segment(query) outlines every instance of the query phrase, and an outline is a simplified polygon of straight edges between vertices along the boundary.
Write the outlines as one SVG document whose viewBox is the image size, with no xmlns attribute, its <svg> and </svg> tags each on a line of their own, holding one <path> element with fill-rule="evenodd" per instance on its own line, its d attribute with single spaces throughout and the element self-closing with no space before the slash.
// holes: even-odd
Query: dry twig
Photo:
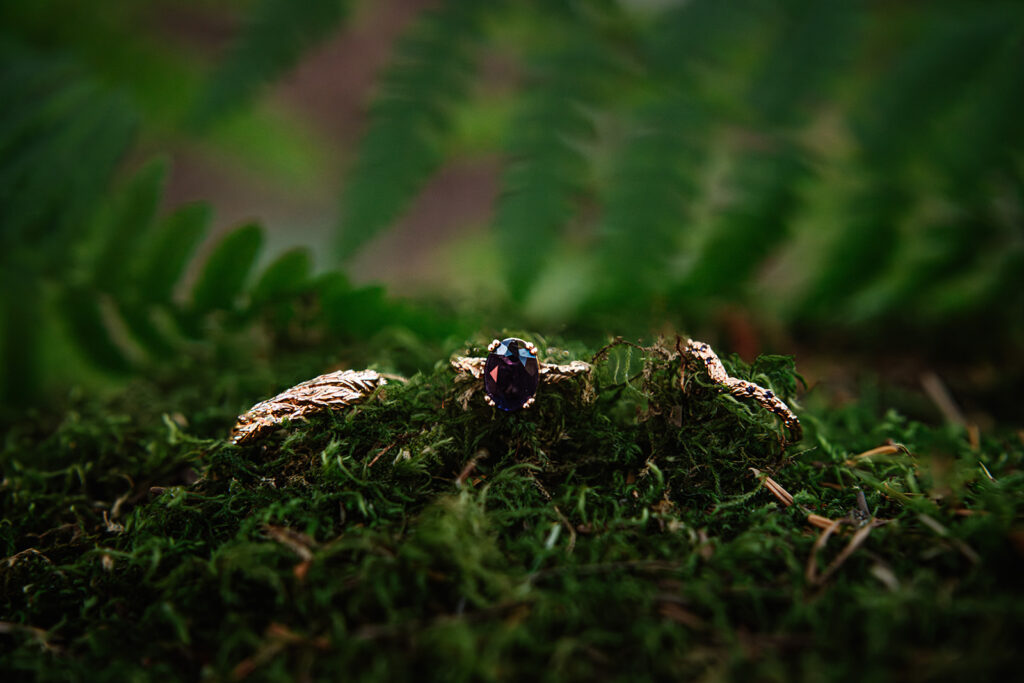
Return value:
<svg viewBox="0 0 1024 683">
<path fill-rule="evenodd" d="M 819 576 L 817 568 L 817 557 L 826 544 L 830 536 L 844 523 L 850 523 L 843 520 L 834 520 L 829 526 L 822 531 L 815 543 L 808 561 L 805 575 L 808 582 L 813 585 L 822 585 L 830 579 L 846 561 L 867 539 L 873 529 L 888 522 L 888 520 L 873 520 L 858 529 L 844 548 L 833 560 Z"/>
</svg>

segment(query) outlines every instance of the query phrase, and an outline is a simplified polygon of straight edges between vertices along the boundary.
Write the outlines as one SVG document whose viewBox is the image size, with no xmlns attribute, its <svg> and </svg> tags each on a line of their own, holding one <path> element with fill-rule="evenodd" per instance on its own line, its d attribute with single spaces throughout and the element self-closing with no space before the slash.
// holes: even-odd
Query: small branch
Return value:
<svg viewBox="0 0 1024 683">
<path fill-rule="evenodd" d="M 478 462 L 487 459 L 490 454 L 486 449 L 481 449 L 468 461 L 458 476 L 455 481 L 456 486 L 461 488 L 465 483 L 468 478 L 476 468 Z"/>
<path fill-rule="evenodd" d="M 60 648 L 50 642 L 49 637 L 49 633 L 44 629 L 32 626 L 5 621 L 0 621 L 0 634 L 4 635 L 18 633 L 26 633 L 32 636 L 43 649 L 55 653 L 59 652 Z"/>
<path fill-rule="evenodd" d="M 849 458 L 844 463 L 846 466 L 853 467 L 861 460 L 866 460 L 879 455 L 895 455 L 901 453 L 906 455 L 910 455 L 910 451 L 904 445 L 896 443 L 891 443 L 873 448 Z"/>
<path fill-rule="evenodd" d="M 794 499 L 792 495 L 770 477 L 764 477 L 764 486 L 778 499 L 786 506 L 789 507 L 794 504 Z"/>
<path fill-rule="evenodd" d="M 313 553 L 311 549 L 316 546 L 316 542 L 306 534 L 294 530 L 286 527 L 267 524 L 262 527 L 271 539 L 293 551 L 299 558 L 305 562 L 311 561 L 313 557 Z"/>
<path fill-rule="evenodd" d="M 941 379 L 935 372 L 930 371 L 923 374 L 920 381 L 925 392 L 948 422 L 961 426 L 966 426 L 966 420 L 961 410 Z"/>
<path fill-rule="evenodd" d="M 567 528 L 570 536 L 566 551 L 567 555 L 572 553 L 576 544 L 577 536 L 576 531 L 566 516 L 560 510 L 556 504 L 553 504 L 554 511 L 563 525 Z M 548 502 L 553 502 L 553 498 L 540 481 L 531 473 L 532 480 L 535 485 Z"/>
<path fill-rule="evenodd" d="M 872 520 L 857 530 L 843 549 L 832 561 L 820 576 L 817 572 L 817 555 L 823 549 L 829 538 L 844 523 L 848 524 L 851 522 L 845 520 L 835 520 L 826 528 L 822 532 L 816 541 L 809 557 L 805 575 L 808 582 L 814 585 L 821 585 L 828 581 L 859 547 L 863 544 L 874 529 L 887 523 L 891 520 Z"/>
<path fill-rule="evenodd" d="M 828 529 L 838 521 L 817 514 L 809 513 L 807 517 L 806 521 L 811 525 L 821 529 Z"/>
<path fill-rule="evenodd" d="M 376 454 L 372 460 L 368 463 L 367 468 L 371 467 L 384 455 L 397 445 L 398 441 L 395 441 Z"/>
</svg>

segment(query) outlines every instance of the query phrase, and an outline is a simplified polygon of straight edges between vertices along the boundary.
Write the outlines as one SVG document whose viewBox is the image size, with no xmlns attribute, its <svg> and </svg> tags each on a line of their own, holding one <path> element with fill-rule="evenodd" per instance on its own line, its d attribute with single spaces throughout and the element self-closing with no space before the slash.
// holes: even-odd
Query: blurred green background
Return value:
<svg viewBox="0 0 1024 683">
<path fill-rule="evenodd" d="M 4 403 L 16 410 L 77 386 L 101 389 L 191 354 L 256 362 L 291 352 L 368 344 L 406 371 L 431 363 L 476 332 L 489 335 L 510 327 L 586 340 L 683 331 L 751 357 L 764 349 L 798 354 L 809 379 L 869 370 L 913 385 L 924 371 L 937 368 L 969 411 L 1005 419 L 1020 418 L 1024 315 L 1024 3 L 1013 1 L 720 0 L 508 1 L 178 0 L 174 2 L 39 0 L 0 3 L 0 310 Z"/>
</svg>

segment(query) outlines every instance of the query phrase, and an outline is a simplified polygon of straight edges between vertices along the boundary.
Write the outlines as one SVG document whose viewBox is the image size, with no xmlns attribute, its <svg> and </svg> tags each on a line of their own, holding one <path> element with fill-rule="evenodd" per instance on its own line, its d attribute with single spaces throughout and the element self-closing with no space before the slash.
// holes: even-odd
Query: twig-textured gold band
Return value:
<svg viewBox="0 0 1024 683">
<path fill-rule="evenodd" d="M 719 358 L 708 344 L 694 340 L 686 340 L 685 349 L 680 349 L 684 358 L 684 371 L 679 383 L 684 389 L 685 369 L 689 360 L 695 360 L 704 366 L 711 380 L 721 388 L 739 399 L 752 399 L 780 418 L 790 435 L 790 442 L 798 442 L 802 437 L 802 428 L 798 419 L 789 407 L 771 391 L 753 383 L 732 377 L 727 373 Z"/>
<path fill-rule="evenodd" d="M 255 405 L 239 417 L 232 431 L 231 439 L 233 443 L 240 444 L 256 438 L 278 427 L 284 420 L 301 420 L 317 413 L 345 408 L 358 403 L 388 381 L 374 370 L 345 370 L 322 375 L 292 387 L 272 398 Z"/>
<path fill-rule="evenodd" d="M 549 383 L 556 383 L 590 372 L 591 368 L 590 364 L 580 361 L 572 361 L 571 363 L 562 365 L 543 363 L 539 363 L 539 375 L 542 381 Z M 452 369 L 459 373 L 465 373 L 476 379 L 482 379 L 486 358 L 457 356 L 450 361 Z"/>
</svg>

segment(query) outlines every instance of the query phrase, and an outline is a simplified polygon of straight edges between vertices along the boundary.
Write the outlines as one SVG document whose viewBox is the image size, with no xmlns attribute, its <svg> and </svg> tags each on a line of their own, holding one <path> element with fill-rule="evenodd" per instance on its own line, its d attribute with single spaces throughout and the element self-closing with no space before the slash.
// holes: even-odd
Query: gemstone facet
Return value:
<svg viewBox="0 0 1024 683">
<path fill-rule="evenodd" d="M 527 342 L 517 338 L 507 338 L 495 347 L 486 358 L 484 369 L 484 387 L 486 393 L 498 408 L 507 411 L 514 411 L 523 408 L 536 393 L 539 383 L 539 364 L 535 355 L 528 347 Z"/>
</svg>

